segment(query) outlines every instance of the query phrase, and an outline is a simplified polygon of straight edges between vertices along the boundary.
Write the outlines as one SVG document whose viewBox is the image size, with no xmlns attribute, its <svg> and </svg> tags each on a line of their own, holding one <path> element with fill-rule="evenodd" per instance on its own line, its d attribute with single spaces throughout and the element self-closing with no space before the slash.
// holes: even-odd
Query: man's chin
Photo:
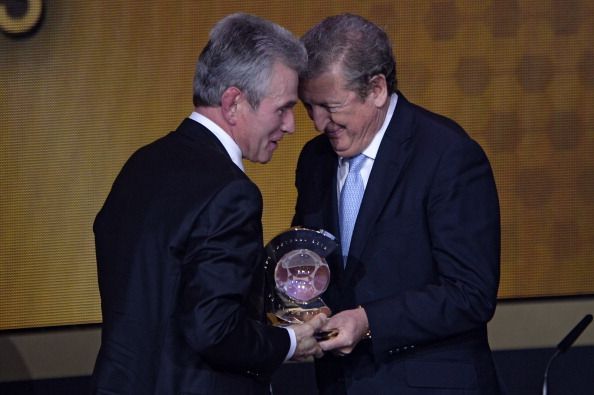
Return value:
<svg viewBox="0 0 594 395">
<path fill-rule="evenodd" d="M 272 158 L 272 152 L 270 152 L 266 154 L 262 154 L 256 157 L 244 157 L 244 159 L 246 159 L 253 163 L 265 164 L 269 162 Z"/>
<path fill-rule="evenodd" d="M 260 158 L 259 158 L 258 162 L 262 164 L 265 164 L 271 161 L 273 156 L 274 150 L 270 151 L 269 151 L 267 155 L 264 155 Z"/>
<path fill-rule="evenodd" d="M 344 152 L 344 147 L 342 147 L 339 140 L 330 138 L 330 143 L 335 153 L 340 156 L 343 156 Z"/>
</svg>

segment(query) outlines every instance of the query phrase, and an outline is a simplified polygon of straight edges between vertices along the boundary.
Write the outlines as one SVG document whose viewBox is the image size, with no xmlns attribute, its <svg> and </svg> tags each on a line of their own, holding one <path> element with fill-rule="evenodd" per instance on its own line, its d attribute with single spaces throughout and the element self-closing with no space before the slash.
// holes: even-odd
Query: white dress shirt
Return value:
<svg viewBox="0 0 594 395">
<path fill-rule="evenodd" d="M 230 135 L 214 122 L 202 114 L 196 112 L 192 112 L 189 118 L 201 124 L 217 137 L 217 138 L 222 144 L 228 153 L 231 159 L 241 170 L 245 172 L 242 160 L 242 153 L 240 148 Z"/>
</svg>

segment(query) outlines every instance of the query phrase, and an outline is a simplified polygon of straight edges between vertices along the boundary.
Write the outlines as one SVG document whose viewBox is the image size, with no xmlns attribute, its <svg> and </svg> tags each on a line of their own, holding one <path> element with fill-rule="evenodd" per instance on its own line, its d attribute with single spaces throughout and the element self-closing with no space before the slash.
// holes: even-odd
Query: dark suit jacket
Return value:
<svg viewBox="0 0 594 395">
<path fill-rule="evenodd" d="M 465 394 L 497 394 L 497 382 L 487 338 L 486 324 L 494 314 L 499 277 L 500 237 L 498 197 L 490 165 L 481 148 L 454 122 L 411 104 L 400 94 L 395 113 L 382 141 L 370 176 L 354 230 L 347 264 L 344 270 L 338 253 L 328 258 L 332 273 L 331 285 L 322 297 L 335 313 L 362 305 L 367 312 L 373 339 L 361 341 L 350 356 L 338 358 L 328 354 L 317 363 L 318 386 L 323 394 L 453 394 L 452 390 L 461 390 Z M 299 159 L 296 177 L 298 196 L 293 224 L 325 229 L 338 236 L 336 181 L 337 158 L 325 135 L 320 135 L 306 144 Z"/>
<path fill-rule="evenodd" d="M 265 325 L 262 307 L 263 289 L 262 200 L 259 190 L 231 160 L 221 143 L 205 127 L 187 118 L 177 130 L 137 151 L 125 164 L 94 224 L 99 283 L 103 318 L 102 341 L 93 376 L 93 394 L 268 394 L 270 375 L 283 362 L 291 342 L 286 330 Z"/>
</svg>

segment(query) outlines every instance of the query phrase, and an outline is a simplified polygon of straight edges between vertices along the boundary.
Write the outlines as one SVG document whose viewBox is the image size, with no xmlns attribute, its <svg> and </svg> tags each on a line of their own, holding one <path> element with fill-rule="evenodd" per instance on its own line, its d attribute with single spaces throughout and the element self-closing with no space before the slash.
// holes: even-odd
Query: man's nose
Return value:
<svg viewBox="0 0 594 395">
<path fill-rule="evenodd" d="M 295 118 L 294 113 L 292 109 L 288 109 L 290 110 L 285 111 L 283 118 L 282 129 L 283 132 L 290 134 L 294 132 L 295 130 Z"/>
<path fill-rule="evenodd" d="M 330 119 L 330 114 L 327 109 L 321 106 L 313 106 L 311 112 L 311 117 L 317 130 L 319 131 L 323 131 L 326 125 Z"/>
</svg>

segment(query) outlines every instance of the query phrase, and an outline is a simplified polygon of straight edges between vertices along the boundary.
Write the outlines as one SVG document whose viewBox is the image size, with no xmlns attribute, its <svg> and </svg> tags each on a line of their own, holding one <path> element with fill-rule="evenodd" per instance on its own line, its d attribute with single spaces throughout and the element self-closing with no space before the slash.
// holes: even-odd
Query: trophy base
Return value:
<svg viewBox="0 0 594 395">
<path fill-rule="evenodd" d="M 273 313 L 268 313 L 269 317 L 274 325 L 274 320 L 278 321 L 279 324 L 298 324 L 306 322 L 313 318 L 315 316 L 321 313 L 325 314 L 327 316 L 331 316 L 331 311 L 326 305 L 321 307 L 313 308 L 308 308 L 294 307 L 278 310 Z M 269 316 L 273 316 L 273 319 Z"/>
</svg>

